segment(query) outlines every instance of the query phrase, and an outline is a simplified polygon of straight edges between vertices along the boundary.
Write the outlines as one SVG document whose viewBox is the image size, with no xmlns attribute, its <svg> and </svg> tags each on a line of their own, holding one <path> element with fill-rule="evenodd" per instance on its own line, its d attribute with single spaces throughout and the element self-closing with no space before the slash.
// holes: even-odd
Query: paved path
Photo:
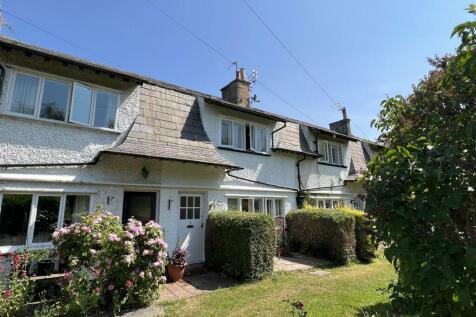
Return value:
<svg viewBox="0 0 476 317">
<path fill-rule="evenodd" d="M 287 257 L 274 258 L 274 271 L 293 271 L 312 270 L 317 268 L 321 268 L 329 266 L 331 262 L 324 260 L 306 256 L 296 253 L 292 253 L 291 256 Z"/>
<path fill-rule="evenodd" d="M 234 285 L 237 283 L 232 279 L 222 274 L 214 272 L 205 272 L 203 273 L 196 273 L 190 276 L 184 277 L 183 280 L 173 283 L 167 283 L 161 292 L 159 302 L 181 299 L 190 297 L 217 290 L 217 289 L 226 288 Z"/>
</svg>

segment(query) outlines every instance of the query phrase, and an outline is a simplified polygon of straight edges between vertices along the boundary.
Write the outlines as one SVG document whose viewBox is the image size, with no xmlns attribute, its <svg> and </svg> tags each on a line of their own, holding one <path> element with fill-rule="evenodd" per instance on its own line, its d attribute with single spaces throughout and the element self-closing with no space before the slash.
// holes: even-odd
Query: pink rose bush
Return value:
<svg viewBox="0 0 476 317">
<path fill-rule="evenodd" d="M 69 276 L 81 275 L 85 271 L 89 272 L 91 279 L 88 291 L 101 297 L 100 305 L 117 313 L 124 307 L 134 307 L 146 305 L 158 298 L 159 285 L 165 283 L 164 275 L 167 253 L 167 248 L 160 225 L 153 221 L 143 224 L 138 220 L 130 219 L 124 227 L 117 216 L 104 212 L 95 212 L 83 217 L 81 222 L 58 230 L 53 235 L 53 243 L 60 256 L 69 260 Z"/>
<path fill-rule="evenodd" d="M 4 256 L 0 255 L 0 316 L 12 316 L 23 315 L 25 307 L 31 298 L 33 289 L 32 290 L 33 285 L 29 279 L 27 278 L 25 270 L 29 255 L 28 251 L 20 251 Z"/>
</svg>

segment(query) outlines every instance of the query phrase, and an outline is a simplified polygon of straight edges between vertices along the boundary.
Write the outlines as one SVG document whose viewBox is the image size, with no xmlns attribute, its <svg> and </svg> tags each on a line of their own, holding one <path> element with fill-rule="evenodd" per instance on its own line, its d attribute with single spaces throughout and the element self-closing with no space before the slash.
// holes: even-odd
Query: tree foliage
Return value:
<svg viewBox="0 0 476 317">
<path fill-rule="evenodd" d="M 394 305 L 422 315 L 455 316 L 475 316 L 476 309 L 476 173 L 476 20 L 457 25 L 452 35 L 459 37 L 461 42 L 454 55 L 430 60 L 433 69 L 413 90 L 412 94 L 407 97 L 398 96 L 386 99 L 382 103 L 379 118 L 371 123 L 381 131 L 380 140 L 388 146 L 371 161 L 365 183 L 368 194 L 368 211 L 375 216 L 379 239 L 386 244 L 385 255 L 393 264 L 398 274 L 398 280 L 390 285 Z M 472 5 L 468 10 L 472 15 L 476 14 L 476 6 Z"/>
</svg>

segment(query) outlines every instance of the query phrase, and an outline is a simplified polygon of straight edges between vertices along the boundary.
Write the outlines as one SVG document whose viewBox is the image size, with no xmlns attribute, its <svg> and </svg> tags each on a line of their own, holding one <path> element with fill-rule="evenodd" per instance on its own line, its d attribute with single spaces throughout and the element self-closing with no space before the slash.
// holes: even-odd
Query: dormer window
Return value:
<svg viewBox="0 0 476 317">
<path fill-rule="evenodd" d="M 260 127 L 254 124 L 231 119 L 221 119 L 220 126 L 220 130 L 221 134 L 220 139 L 220 145 L 224 147 L 231 148 L 239 150 L 266 153 L 268 150 L 268 140 L 267 129 L 263 127 Z"/>
<path fill-rule="evenodd" d="M 318 147 L 319 154 L 323 155 L 323 157 L 319 159 L 319 162 L 323 162 L 332 164 L 337 165 L 343 165 L 343 154 L 342 145 L 337 143 L 326 141 L 319 141 L 318 143 L 319 149 Z"/>
<path fill-rule="evenodd" d="M 10 113 L 17 115 L 48 120 L 76 123 L 80 125 L 102 128 L 114 129 L 116 122 L 116 116 L 119 100 L 119 94 L 113 91 L 79 83 L 56 78 L 52 78 L 15 71 L 13 75 L 13 85 L 10 100 Z"/>
</svg>

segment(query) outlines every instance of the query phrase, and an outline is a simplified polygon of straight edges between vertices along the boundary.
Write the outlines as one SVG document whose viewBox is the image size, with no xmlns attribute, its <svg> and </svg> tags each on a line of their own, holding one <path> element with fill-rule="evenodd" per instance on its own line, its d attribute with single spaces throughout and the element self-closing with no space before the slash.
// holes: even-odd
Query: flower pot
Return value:
<svg viewBox="0 0 476 317">
<path fill-rule="evenodd" d="M 167 267 L 167 272 L 169 276 L 169 281 L 174 282 L 179 281 L 182 277 L 184 273 L 186 265 L 180 265 L 168 264 Z"/>
<path fill-rule="evenodd" d="M 289 255 L 289 248 L 287 247 L 278 247 L 277 249 L 277 253 L 278 257 L 286 256 Z"/>
<path fill-rule="evenodd" d="M 44 261 L 39 261 L 37 264 L 37 275 L 39 276 L 43 276 L 52 274 L 54 267 L 54 262 L 50 260 L 42 260 Z"/>
</svg>

